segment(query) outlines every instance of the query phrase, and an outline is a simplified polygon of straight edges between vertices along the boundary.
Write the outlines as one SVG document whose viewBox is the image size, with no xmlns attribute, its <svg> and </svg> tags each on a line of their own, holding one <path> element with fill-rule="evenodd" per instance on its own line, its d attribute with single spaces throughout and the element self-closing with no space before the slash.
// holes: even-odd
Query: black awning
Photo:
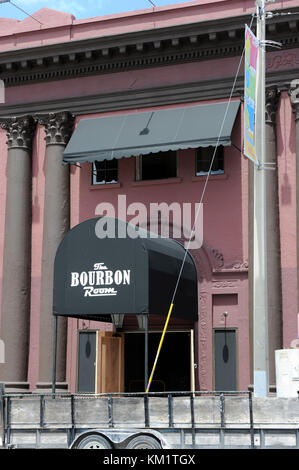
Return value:
<svg viewBox="0 0 299 470">
<path fill-rule="evenodd" d="M 229 105 L 225 102 L 201 105 L 172 108 L 152 111 L 93 118 L 84 118 L 80 120 L 63 154 L 63 163 L 89 162 L 116 159 L 164 151 L 211 146 L 231 144 L 231 134 L 240 103 L 239 101 L 232 101 Z"/>
<path fill-rule="evenodd" d="M 86 220 L 73 228 L 68 232 L 57 250 L 54 267 L 54 283 L 53 314 L 58 315 L 105 321 L 111 321 L 111 314 L 148 314 L 167 315 L 186 249 L 177 241 L 152 235 L 144 230 L 139 233 L 143 235 L 132 239 L 132 233 L 136 233 L 134 226 L 120 220 L 101 217 Z M 194 321 L 198 318 L 197 273 L 193 259 L 188 251 L 175 299 L 172 315 Z M 99 238 L 99 224 L 111 228 L 115 227 L 116 238 Z M 125 236 L 130 229 L 130 236 Z"/>
</svg>

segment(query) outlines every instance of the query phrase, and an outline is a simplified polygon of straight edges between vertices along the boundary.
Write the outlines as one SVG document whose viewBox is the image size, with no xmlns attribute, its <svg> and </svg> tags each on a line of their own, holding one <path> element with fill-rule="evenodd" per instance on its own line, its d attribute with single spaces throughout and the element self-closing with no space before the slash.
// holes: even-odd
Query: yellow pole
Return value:
<svg viewBox="0 0 299 470">
<path fill-rule="evenodd" d="M 165 324 L 163 332 L 159 345 L 154 363 L 152 370 L 147 387 L 146 392 L 147 394 L 149 391 L 149 390 L 152 380 L 156 366 L 158 359 L 165 335 L 169 321 L 173 307 L 173 303 L 171 303 Z"/>
</svg>

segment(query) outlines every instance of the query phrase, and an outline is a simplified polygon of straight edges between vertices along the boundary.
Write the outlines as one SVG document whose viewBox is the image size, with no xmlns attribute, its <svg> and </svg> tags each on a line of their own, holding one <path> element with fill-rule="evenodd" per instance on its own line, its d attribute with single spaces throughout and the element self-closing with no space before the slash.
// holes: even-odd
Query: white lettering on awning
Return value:
<svg viewBox="0 0 299 470">
<path fill-rule="evenodd" d="M 80 286 L 84 288 L 84 297 L 101 296 L 108 296 L 117 295 L 117 292 L 112 285 L 120 286 L 121 285 L 130 285 L 131 279 L 131 270 L 125 270 L 118 269 L 114 271 L 108 269 L 104 263 L 94 263 L 94 270 L 90 271 L 74 272 L 69 273 L 71 276 L 70 287 L 76 287 Z M 98 286 L 104 286 L 101 288 Z M 110 287 L 104 287 L 106 286 L 112 286 Z"/>
</svg>

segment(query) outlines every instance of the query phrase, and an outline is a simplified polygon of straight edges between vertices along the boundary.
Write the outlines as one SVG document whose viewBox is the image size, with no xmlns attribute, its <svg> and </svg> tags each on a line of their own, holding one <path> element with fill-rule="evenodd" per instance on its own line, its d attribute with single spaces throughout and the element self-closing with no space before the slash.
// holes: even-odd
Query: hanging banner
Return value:
<svg viewBox="0 0 299 470">
<path fill-rule="evenodd" d="M 255 146 L 255 130 L 256 124 L 255 120 L 256 112 L 256 75 L 258 51 L 258 40 L 246 24 L 245 37 L 245 70 L 244 77 L 245 75 L 244 92 L 244 155 L 257 164 L 258 163 Z"/>
</svg>

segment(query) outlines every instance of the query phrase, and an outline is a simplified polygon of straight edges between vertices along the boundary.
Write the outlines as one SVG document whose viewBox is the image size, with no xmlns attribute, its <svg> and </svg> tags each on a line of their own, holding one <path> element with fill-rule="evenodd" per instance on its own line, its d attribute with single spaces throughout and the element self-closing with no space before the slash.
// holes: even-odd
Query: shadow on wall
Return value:
<svg viewBox="0 0 299 470">
<path fill-rule="evenodd" d="M 289 178 L 287 173 L 284 173 L 283 178 L 283 182 L 281 188 L 281 199 L 282 205 L 290 205 L 291 203 L 291 185 L 289 181 Z"/>
<path fill-rule="evenodd" d="M 278 172 L 281 172 L 280 200 L 282 205 L 286 206 L 292 204 L 292 186 L 288 175 L 293 175 L 292 160 L 296 155 L 296 146 L 294 137 L 296 134 L 295 120 L 294 119 L 289 95 L 286 93 L 282 93 L 277 116 L 276 135 L 277 157 Z"/>
</svg>

